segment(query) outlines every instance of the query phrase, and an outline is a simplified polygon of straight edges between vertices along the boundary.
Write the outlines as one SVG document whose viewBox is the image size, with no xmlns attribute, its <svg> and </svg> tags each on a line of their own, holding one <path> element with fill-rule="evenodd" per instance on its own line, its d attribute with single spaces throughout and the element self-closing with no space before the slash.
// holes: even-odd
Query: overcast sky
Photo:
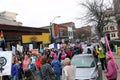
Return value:
<svg viewBox="0 0 120 80">
<path fill-rule="evenodd" d="M 79 6 L 78 3 L 78 2 L 82 2 L 86 0 L 0 0 L 0 12 L 5 11 L 7 11 L 14 12 L 18 14 L 17 17 L 17 21 L 19 21 L 23 23 L 23 26 L 36 27 L 41 27 L 50 25 L 50 23 L 54 18 L 54 17 L 58 16 L 62 16 L 60 18 L 56 18 L 54 21 L 54 23 L 61 23 L 70 22 L 74 22 L 77 28 L 83 26 L 82 22 L 78 20 L 74 19 L 82 16 L 86 13 L 84 12 L 86 12 L 84 8 Z"/>
</svg>

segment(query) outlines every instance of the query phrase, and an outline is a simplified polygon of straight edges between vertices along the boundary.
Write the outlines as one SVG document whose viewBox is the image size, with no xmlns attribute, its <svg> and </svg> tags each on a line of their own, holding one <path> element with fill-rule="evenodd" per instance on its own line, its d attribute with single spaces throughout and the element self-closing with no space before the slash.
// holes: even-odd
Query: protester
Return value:
<svg viewBox="0 0 120 80">
<path fill-rule="evenodd" d="M 12 80 L 18 80 L 18 72 L 19 74 L 18 70 L 18 66 L 17 66 L 15 61 L 15 57 L 12 57 L 12 67 L 11 72 L 12 76 Z"/>
<path fill-rule="evenodd" d="M 42 80 L 52 80 L 50 76 L 51 75 L 55 74 L 54 73 L 54 70 L 53 70 L 51 65 L 47 63 L 47 58 L 44 57 L 42 60 L 42 63 L 40 71 L 41 69 L 41 76 Z"/>
<path fill-rule="evenodd" d="M 28 58 L 28 54 L 25 54 L 23 62 L 22 67 L 24 74 L 23 73 L 23 78 L 26 78 L 25 76 L 26 74 L 27 69 L 28 71 L 28 65 L 30 61 L 29 56 Z"/>
<path fill-rule="evenodd" d="M 65 66 L 64 60 L 66 57 L 67 56 L 63 55 L 61 57 L 61 76 L 62 74 L 62 70 Z"/>
<path fill-rule="evenodd" d="M 52 60 L 51 65 L 53 68 L 56 75 L 56 80 L 60 80 L 60 76 L 61 68 L 61 64 L 59 60 L 58 61 L 58 56 L 56 55 L 54 55 L 54 59 Z"/>
<path fill-rule="evenodd" d="M 96 50 L 96 47 L 94 47 L 93 50 L 93 55 L 95 59 L 96 65 L 98 62 L 98 54 Z"/>
<path fill-rule="evenodd" d="M 117 74 L 118 68 L 117 63 L 116 65 L 114 58 L 113 60 L 113 56 L 112 52 L 108 51 L 106 54 L 107 64 L 107 70 L 105 75 L 106 75 L 107 80 L 117 80 L 118 72 Z"/>
<path fill-rule="evenodd" d="M 105 70 L 107 66 L 106 63 L 106 58 L 105 53 L 101 46 L 98 45 L 96 49 L 97 53 L 98 53 L 98 57 L 100 60 L 102 68 L 102 70 Z"/>
<path fill-rule="evenodd" d="M 72 64 L 71 66 L 71 62 L 69 58 L 65 58 L 64 63 L 65 61 L 65 66 L 62 71 L 62 80 L 75 80 L 75 73 L 76 69 Z"/>
<path fill-rule="evenodd" d="M 32 58 L 30 58 L 30 61 L 28 65 L 28 69 L 29 69 L 33 72 L 31 73 L 35 73 L 36 69 L 36 67 L 34 63 L 32 63 Z"/>
<path fill-rule="evenodd" d="M 42 56 L 43 55 L 39 54 L 37 56 L 36 62 L 36 66 L 39 71 L 42 63 Z"/>
<path fill-rule="evenodd" d="M 71 49 L 69 47 L 67 50 L 67 57 L 71 59 L 73 54 Z"/>
</svg>

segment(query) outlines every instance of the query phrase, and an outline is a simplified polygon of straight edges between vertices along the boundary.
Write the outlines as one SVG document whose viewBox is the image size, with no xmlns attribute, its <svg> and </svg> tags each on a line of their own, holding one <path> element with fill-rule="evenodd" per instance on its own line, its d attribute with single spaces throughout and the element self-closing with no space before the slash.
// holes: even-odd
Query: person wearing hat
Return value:
<svg viewBox="0 0 120 80">
<path fill-rule="evenodd" d="M 114 59 L 113 55 L 111 51 L 109 51 L 106 53 L 107 65 L 107 69 L 105 74 L 107 79 L 108 80 L 117 80 L 117 76 L 118 74 L 117 75 L 118 67 Z"/>
<path fill-rule="evenodd" d="M 69 58 L 65 58 L 64 62 L 65 64 L 65 66 L 62 71 L 62 80 L 75 80 L 75 74 L 76 68 L 72 65 L 71 64 L 71 60 Z"/>
<path fill-rule="evenodd" d="M 102 70 L 106 70 L 107 64 L 106 63 L 106 59 L 105 52 L 102 47 L 103 46 L 98 45 L 96 48 L 96 52 L 98 53 L 98 57 L 100 60 L 102 68 Z"/>
<path fill-rule="evenodd" d="M 56 80 L 60 80 L 60 76 L 61 68 L 61 64 L 59 60 L 58 61 L 58 56 L 56 54 L 52 57 L 54 58 L 51 63 L 51 65 L 53 68 L 56 75 Z"/>
</svg>

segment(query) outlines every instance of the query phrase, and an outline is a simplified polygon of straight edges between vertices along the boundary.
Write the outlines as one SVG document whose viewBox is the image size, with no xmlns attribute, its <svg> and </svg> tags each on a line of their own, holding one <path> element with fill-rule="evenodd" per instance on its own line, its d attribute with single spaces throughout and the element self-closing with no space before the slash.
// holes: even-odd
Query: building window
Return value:
<svg viewBox="0 0 120 80">
<path fill-rule="evenodd" d="M 60 36 L 63 36 L 64 34 L 64 30 L 61 29 L 60 32 Z"/>
<path fill-rule="evenodd" d="M 110 30 L 115 30 L 114 26 L 110 26 Z"/>
<path fill-rule="evenodd" d="M 60 29 L 60 34 L 59 32 L 60 36 L 68 36 L 69 34 L 70 33 L 66 30 L 62 29 Z"/>
<path fill-rule="evenodd" d="M 73 33 L 71 31 L 71 36 L 73 36 Z"/>
<path fill-rule="evenodd" d="M 104 31 L 106 31 L 106 27 L 105 26 Z"/>
<path fill-rule="evenodd" d="M 119 33 L 117 33 L 118 38 L 119 37 Z"/>
<path fill-rule="evenodd" d="M 111 37 L 116 37 L 115 33 L 113 33 L 112 32 Z"/>
<path fill-rule="evenodd" d="M 68 36 L 70 36 L 70 31 L 68 31 Z"/>
<path fill-rule="evenodd" d="M 68 34 L 68 36 L 73 36 L 73 35 L 72 31 L 69 31 Z"/>
<path fill-rule="evenodd" d="M 108 27 L 106 27 L 107 32 L 108 31 Z"/>
</svg>

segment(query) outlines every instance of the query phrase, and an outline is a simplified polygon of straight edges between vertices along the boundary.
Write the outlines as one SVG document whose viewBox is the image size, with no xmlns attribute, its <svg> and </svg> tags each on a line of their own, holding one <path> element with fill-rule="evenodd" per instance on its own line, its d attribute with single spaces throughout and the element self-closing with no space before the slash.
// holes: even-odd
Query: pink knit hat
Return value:
<svg viewBox="0 0 120 80">
<path fill-rule="evenodd" d="M 49 54 L 53 57 L 55 56 L 53 55 L 57 55 L 53 52 L 52 52 Z"/>
<path fill-rule="evenodd" d="M 67 56 L 63 55 L 61 57 L 62 59 L 66 59 L 64 58 Z"/>
<path fill-rule="evenodd" d="M 111 57 L 109 58 L 113 58 L 113 53 L 110 51 L 109 50 L 106 54 L 106 56 Z"/>
<path fill-rule="evenodd" d="M 52 57 L 54 57 L 54 59 L 58 59 L 58 56 L 56 54 Z"/>
</svg>

